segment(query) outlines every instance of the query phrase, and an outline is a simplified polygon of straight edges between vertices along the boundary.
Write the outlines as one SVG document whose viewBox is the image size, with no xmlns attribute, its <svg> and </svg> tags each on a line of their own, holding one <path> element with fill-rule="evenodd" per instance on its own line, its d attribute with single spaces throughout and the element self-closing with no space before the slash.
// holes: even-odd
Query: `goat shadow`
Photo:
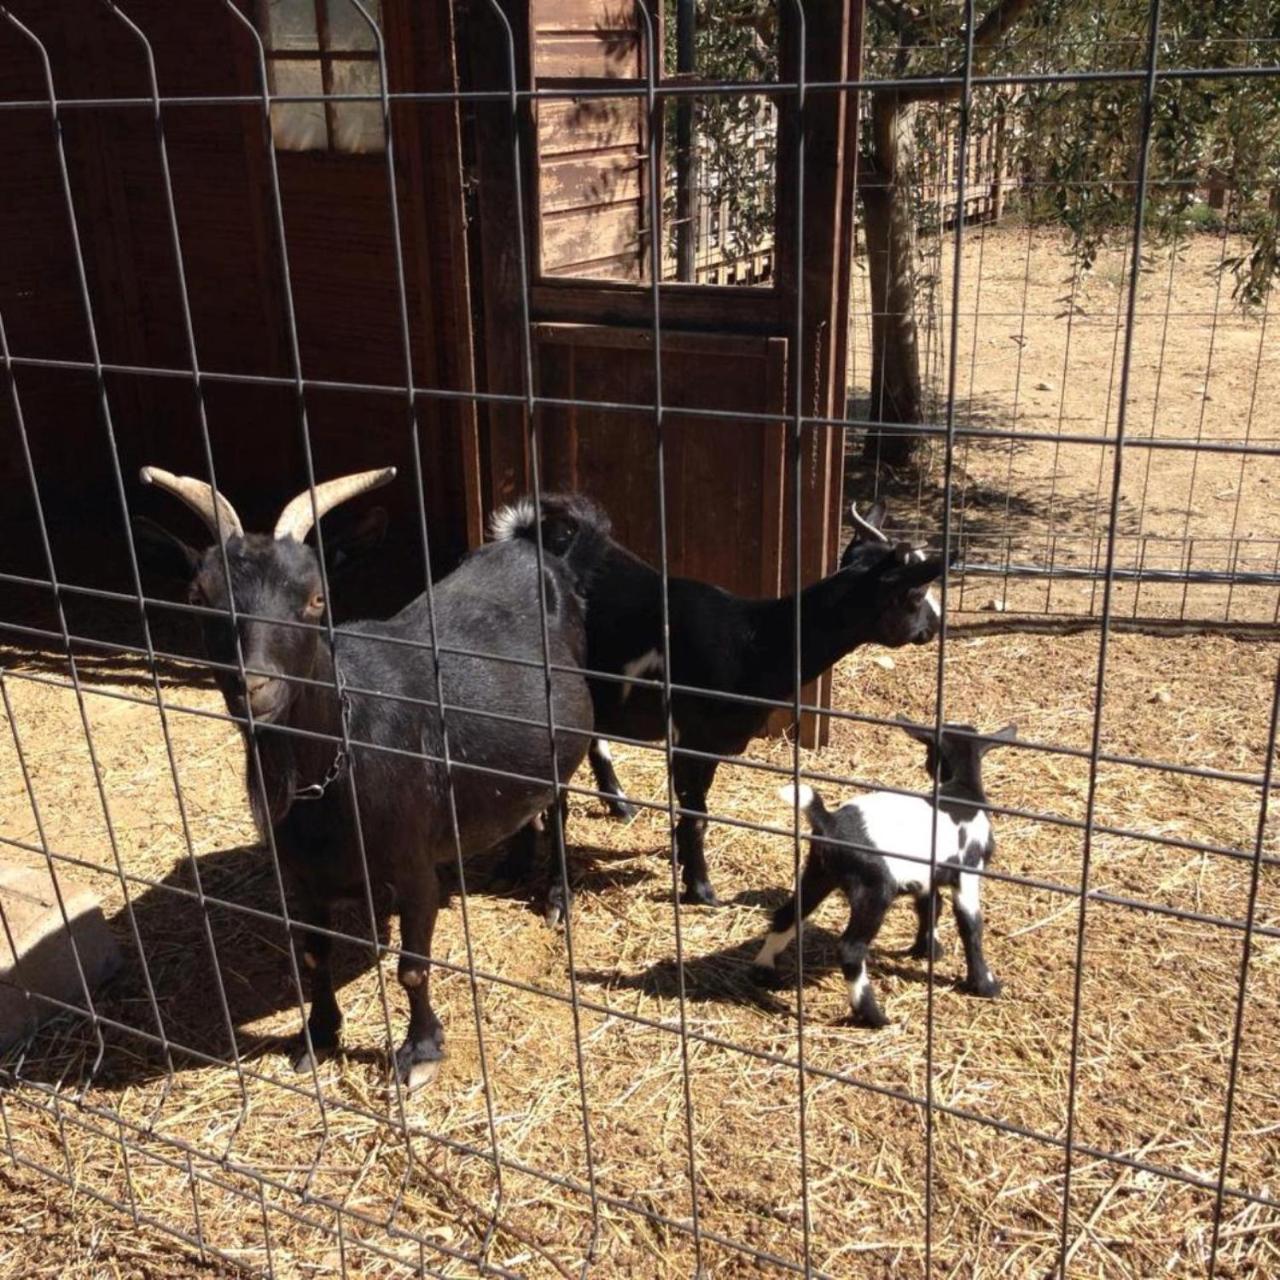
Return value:
<svg viewBox="0 0 1280 1280">
<path fill-rule="evenodd" d="M 753 1005 L 773 1014 L 794 1017 L 795 1011 L 788 998 L 798 984 L 794 942 L 778 961 L 776 984 L 766 987 L 753 982 L 750 971 L 768 926 L 768 915 L 761 913 L 759 934 L 749 940 L 698 956 L 685 955 L 683 965 L 683 994 L 688 1002 Z M 576 968 L 577 982 L 613 990 L 637 990 L 651 997 L 679 1000 L 681 992 L 681 968 L 673 958 L 663 959 L 638 972 Z M 809 921 L 804 926 L 803 985 L 807 989 L 840 970 L 839 933 Z M 905 981 L 924 983 L 928 982 L 927 962 L 909 958 L 904 950 L 896 952 L 872 948 L 866 965 L 872 977 L 894 977 Z M 776 890 L 742 892 L 733 899 L 734 905 L 776 909 L 789 895 Z M 944 959 L 935 963 L 935 982 L 949 986 Z"/>
<path fill-rule="evenodd" d="M 181 856 L 163 879 L 140 892 L 131 884 L 131 901 L 109 918 L 108 925 L 120 948 L 121 962 L 114 977 L 93 994 L 93 1010 L 102 1018 L 103 1056 L 91 1079 L 95 1087 L 122 1090 L 183 1072 L 278 1055 L 301 1026 L 303 1006 L 290 957 L 290 943 L 272 857 L 263 846 L 226 848 L 196 858 L 202 907 L 190 858 Z M 0 1055 L 0 1081 L 17 1078 L 57 1087 L 86 1080 L 98 1057 L 98 1041 L 90 1018 L 68 1012 L 56 1017 Z M 336 903 L 333 923 L 332 968 L 341 1003 L 341 989 L 374 967 L 377 958 L 367 902 Z M 534 883 L 499 888 L 493 875 L 504 850 L 500 847 L 466 860 L 468 896 L 496 896 L 528 901 L 531 910 L 541 911 L 541 899 Z M 569 846 L 571 878 L 575 888 L 593 891 L 646 878 L 644 868 L 596 867 L 589 848 L 587 868 L 577 865 L 579 850 Z M 390 891 L 373 887 L 377 942 L 391 942 L 394 905 Z M 392 970 L 388 966 L 388 1006 L 394 1033 L 402 1032 L 406 1009 Z M 385 1046 L 372 1042 L 345 1046 L 348 1059 L 383 1062 Z M 441 869 L 442 909 L 448 910 L 457 894 L 456 869 L 447 863 Z M 290 1014 L 280 1035 L 253 1029 L 258 1022 L 282 1013 Z M 282 1056 L 255 1069 L 270 1076 L 289 1072 Z M 160 1027 L 168 1043 L 172 1067 L 160 1042 Z M 305 971 L 300 973 L 304 998 L 308 988 Z"/>
</svg>

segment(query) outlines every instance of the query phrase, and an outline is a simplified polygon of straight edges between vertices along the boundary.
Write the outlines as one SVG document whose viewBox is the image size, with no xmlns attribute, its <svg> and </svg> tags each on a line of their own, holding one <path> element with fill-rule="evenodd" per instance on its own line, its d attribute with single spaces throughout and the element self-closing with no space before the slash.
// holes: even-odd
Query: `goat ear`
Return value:
<svg viewBox="0 0 1280 1280">
<path fill-rule="evenodd" d="M 171 533 L 160 524 L 144 516 L 134 516 L 131 521 L 135 547 L 141 567 L 161 577 L 186 584 L 193 579 L 202 554 Z"/>
<path fill-rule="evenodd" d="M 352 563 L 380 546 L 385 538 L 389 522 L 388 510 L 378 505 L 365 513 L 351 526 L 327 536 L 325 542 L 326 559 L 331 572 L 340 572 L 350 567 Z"/>
<path fill-rule="evenodd" d="M 943 562 L 940 556 L 932 555 L 919 560 L 910 560 L 902 564 L 901 560 L 882 575 L 881 582 L 884 586 L 898 590 L 908 590 L 925 586 L 940 577 L 943 571 Z M 905 543 L 899 549 L 900 557 Z"/>
<path fill-rule="evenodd" d="M 865 521 L 876 528 L 882 530 L 887 516 L 887 505 L 883 499 L 877 499 L 865 512 L 861 513 Z"/>
<path fill-rule="evenodd" d="M 542 526 L 543 550 L 558 557 L 563 557 L 576 538 L 579 528 L 577 519 L 565 512 L 556 512 L 545 517 Z"/>
</svg>

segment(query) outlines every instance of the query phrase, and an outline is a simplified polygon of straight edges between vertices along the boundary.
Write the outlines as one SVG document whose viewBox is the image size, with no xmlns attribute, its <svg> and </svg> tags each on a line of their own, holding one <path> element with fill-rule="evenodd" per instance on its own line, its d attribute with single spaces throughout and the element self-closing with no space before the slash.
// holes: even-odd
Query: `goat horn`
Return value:
<svg viewBox="0 0 1280 1280">
<path fill-rule="evenodd" d="M 336 478 L 316 485 L 314 490 L 315 498 L 313 510 L 311 488 L 306 489 L 287 504 L 279 516 L 274 531 L 274 539 L 290 538 L 300 542 L 306 538 L 315 521 L 341 503 L 390 482 L 397 474 L 394 466 Z"/>
<path fill-rule="evenodd" d="M 215 535 L 220 537 L 224 542 L 232 536 L 243 536 L 243 529 L 239 516 L 229 501 L 206 482 L 190 476 L 179 476 L 157 467 L 146 466 L 141 469 L 140 478 L 144 484 L 154 485 L 171 493 L 182 501 L 198 515 Z"/>
<path fill-rule="evenodd" d="M 871 540 L 887 543 L 891 540 L 878 528 L 862 517 L 857 510 L 855 503 L 851 503 L 850 511 L 851 521 L 855 529 L 860 531 Z"/>
</svg>

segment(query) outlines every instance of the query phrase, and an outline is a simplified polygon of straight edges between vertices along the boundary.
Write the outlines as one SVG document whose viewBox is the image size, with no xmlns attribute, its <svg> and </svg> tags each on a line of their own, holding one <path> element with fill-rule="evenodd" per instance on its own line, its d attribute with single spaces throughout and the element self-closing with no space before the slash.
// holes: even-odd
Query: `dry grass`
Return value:
<svg viewBox="0 0 1280 1280">
<path fill-rule="evenodd" d="M 63 1020 L 4 1066 L 25 1079 L 5 1096 L 7 1136 L 17 1154 L 75 1174 L 83 1190 L 74 1195 L 26 1171 L 7 1171 L 0 1274 L 174 1275 L 195 1269 L 195 1253 L 95 1206 L 85 1192 L 99 1190 L 194 1235 L 194 1210 L 182 1142 L 194 1146 L 203 1236 L 248 1270 L 309 1277 L 341 1269 L 332 1211 L 298 1198 L 303 1189 L 347 1205 L 343 1248 L 353 1273 L 391 1276 L 416 1266 L 417 1248 L 376 1226 L 396 1207 L 396 1226 L 460 1251 L 481 1246 L 498 1189 L 491 1162 L 445 1144 L 488 1150 L 489 1132 L 471 987 L 462 973 L 438 973 L 433 996 L 450 1035 L 450 1058 L 434 1085 L 407 1101 L 404 1131 L 386 1073 L 387 1034 L 378 974 L 354 947 L 339 948 L 347 1055 L 320 1069 L 321 1106 L 275 1048 L 299 1021 L 280 928 L 222 907 L 208 913 L 237 1041 L 250 1078 L 174 1049 L 172 1074 L 161 1051 L 114 1031 L 84 1101 L 145 1130 L 126 1166 L 112 1121 L 67 1104 L 62 1134 L 40 1085 L 70 1091 L 95 1060 L 96 1042 L 84 1025 Z M 586 1098 L 598 1191 L 681 1223 L 690 1216 L 689 1132 L 703 1229 L 798 1263 L 804 1251 L 796 1072 L 766 1055 L 795 1059 L 797 992 L 758 995 L 746 978 L 751 951 L 791 875 L 791 840 L 721 825 L 708 838 L 713 877 L 731 907 L 682 910 L 691 1121 L 686 1110 L 665 818 L 653 810 L 624 827 L 587 798 L 574 802 L 575 953 Z M 1216 1177 L 1242 940 L 1239 931 L 1096 901 L 1088 906 L 1076 1098 L 1078 1142 L 1203 1178 Z M 842 913 L 834 899 L 814 916 L 805 957 L 807 1164 L 813 1265 L 833 1275 L 920 1275 L 926 1218 L 924 1112 L 893 1095 L 924 1093 L 929 993 L 921 965 L 901 960 L 914 918 L 900 907 L 880 940 L 874 970 L 892 1025 L 878 1034 L 842 1025 L 846 999 L 833 948 Z M 987 887 L 989 958 L 1007 993 L 993 1004 L 959 995 L 954 930 L 933 989 L 933 1089 L 938 1104 L 1060 1138 L 1066 1121 L 1078 900 L 1053 891 L 993 880 Z M 573 1020 L 565 1000 L 482 980 L 478 992 L 496 1132 L 505 1168 L 491 1262 L 532 1276 L 578 1265 L 592 1237 Z M 1277 645 L 1220 638 L 1113 637 L 1104 718 L 1104 751 L 1259 774 Z M 1044 1275 L 1057 1251 L 1064 1161 L 1057 1147 L 942 1113 L 934 1118 L 933 1255 L 944 1274 Z M 72 695 L 10 675 L 6 680 L 49 844 L 87 862 L 132 963 L 101 1001 L 100 1012 L 131 1027 L 155 1030 Z M 1083 1155 L 1075 1160 L 1070 1227 L 1074 1275 L 1135 1276 L 1201 1271 L 1209 1242 L 1212 1194 Z M 1088 747 L 1097 637 L 956 636 L 947 650 L 947 707 L 983 726 L 1016 719 L 1028 740 Z M 155 708 L 89 695 L 87 706 L 122 863 L 130 875 L 186 887 L 192 881 Z M 177 712 L 169 718 L 204 891 L 234 903 L 279 909 L 267 855 L 253 848 L 233 727 Z M 132 886 L 132 909 L 169 1041 L 225 1062 L 231 1055 L 199 908 L 169 891 Z M 1257 789 L 1110 765 L 1099 772 L 1098 819 L 1124 829 L 1250 849 L 1258 816 Z M 1233 1187 L 1275 1193 L 1280 1121 L 1274 1101 L 1280 949 L 1265 937 L 1254 945 L 1228 1174 Z M 1099 836 L 1093 847 L 1090 885 L 1120 896 L 1237 920 L 1245 916 L 1250 865 L 1132 839 Z M 486 859 L 472 868 L 471 937 L 478 969 L 564 998 L 570 989 L 565 947 L 523 900 L 486 893 Z M 936 655 L 917 651 L 847 659 L 839 669 L 836 705 L 882 714 L 931 715 Z M 1008 750 L 991 756 L 988 782 L 995 802 L 1078 820 L 1085 813 L 1087 763 L 1069 756 Z M 599 1207 L 598 1274 L 689 1275 L 695 1263 L 689 1234 L 612 1203 Z M 841 722 L 828 749 L 803 761 L 818 771 L 907 785 L 922 781 L 918 749 L 897 731 Z M 1011 815 L 998 823 L 1000 870 L 1066 887 L 1079 882 L 1081 832 Z M 1220 1275 L 1272 1274 L 1277 1214 L 1229 1199 Z M 739 765 L 722 769 L 712 803 L 729 816 L 786 825 L 774 775 Z M 0 827 L 8 838 L 37 838 L 8 732 L 0 743 Z M 660 755 L 618 748 L 619 772 L 640 798 L 665 801 Z M 456 901 L 437 928 L 437 957 L 465 967 L 466 942 Z M 702 1261 L 713 1275 L 755 1274 L 758 1265 L 732 1248 L 706 1242 Z M 1280 928 L 1276 873 L 1264 868 L 1257 921 Z M 212 710 L 217 696 L 173 675 L 166 699 Z M 404 1020 L 392 962 L 382 962 L 395 1035 Z M 786 766 L 786 743 L 763 742 L 752 759 Z M 95 679 L 94 688 L 148 693 L 113 671 Z M 431 1265 L 453 1275 L 474 1269 L 427 1250 Z M 266 1175 L 267 1237 L 258 1184 L 241 1167 Z M 352 910 L 343 926 L 367 937 L 368 923 Z"/>
<path fill-rule="evenodd" d="M 97 1007 L 127 1030 L 105 1030 L 103 1048 L 85 1023 L 65 1018 L 0 1063 L 3 1151 L 74 1181 L 76 1190 L 0 1158 L 0 1277 L 150 1277 L 268 1271 L 279 1277 L 412 1274 L 422 1257 L 445 1275 L 475 1272 L 441 1250 L 475 1252 L 522 1276 L 574 1272 L 594 1239 L 598 1276 L 690 1276 L 697 1261 L 687 1226 L 696 1187 L 706 1273 L 730 1278 L 769 1270 L 713 1235 L 799 1264 L 804 1250 L 796 991 L 758 994 L 746 966 L 793 873 L 791 838 L 717 824 L 708 833 L 713 879 L 730 907 L 681 910 L 688 1043 L 683 1046 L 667 823 L 658 809 L 623 827 L 585 796 L 573 803 L 574 953 L 584 1070 L 580 1094 L 566 946 L 521 899 L 487 891 L 488 858 L 468 868 L 470 942 L 481 977 L 473 991 L 458 900 L 439 920 L 433 998 L 449 1032 L 450 1057 L 435 1084 L 400 1107 L 388 1085 L 387 1050 L 405 1018 L 391 960 L 371 968 L 368 948 L 338 947 L 346 1055 L 320 1068 L 318 1098 L 277 1051 L 300 1019 L 281 926 L 235 909 L 281 910 L 269 858 L 254 845 L 234 727 L 177 711 L 169 717 L 185 816 L 204 892 L 227 903 L 203 912 L 188 894 L 195 882 L 149 677 L 127 659 L 85 660 L 86 708 L 117 844 L 112 850 L 74 696 L 22 676 L 66 674 L 57 656 L 0 651 L 45 838 L 97 887 L 130 962 Z M 805 960 L 806 1159 L 811 1261 L 820 1272 L 855 1277 L 923 1275 L 926 1218 L 938 1275 L 1046 1276 L 1059 1250 L 1079 902 L 1069 891 L 1080 882 L 1089 768 L 1072 755 L 1008 749 L 989 758 L 993 802 L 1065 819 L 999 818 L 997 869 L 1045 885 L 987 884 L 988 957 L 1006 992 L 996 1003 L 958 994 L 954 929 L 931 992 L 922 965 L 902 960 L 914 917 L 899 907 L 878 943 L 873 971 L 892 1026 L 875 1033 L 848 1026 L 833 937 L 844 921 L 835 899 L 813 917 Z M 1217 1178 L 1243 939 L 1240 930 L 1095 898 L 1086 909 L 1074 1133 L 1080 1144 L 1200 1179 Z M 1069 340 L 1059 313 L 1066 264 L 1056 243 L 1008 230 L 970 236 L 961 311 L 961 419 L 1088 434 L 1115 428 L 1117 276 L 1106 261 L 1086 285 Z M 1265 637 L 1118 635 L 1111 640 L 1103 718 L 1103 752 L 1260 775 L 1280 646 Z M 1260 326 L 1217 308 L 1211 258 L 1222 246 L 1203 237 L 1178 265 L 1142 276 L 1130 430 L 1221 439 L 1261 435 L 1249 405 L 1276 401 L 1276 361 L 1258 363 Z M 1074 1160 L 1068 1234 L 1072 1276 L 1202 1275 L 1211 1238 L 1212 1192 L 1083 1153 Z M 1098 636 L 958 632 L 946 646 L 946 714 L 989 728 L 1016 718 L 1027 741 L 1089 748 Z M 1011 535 L 1019 553 L 1043 560 L 1052 528 L 1096 546 L 1098 481 L 1111 457 L 1096 448 L 1017 445 L 961 450 L 955 496 L 969 531 Z M 1259 542 L 1278 536 L 1274 459 L 1135 454 L 1125 468 L 1121 533 L 1208 537 L 1227 520 Z M 1096 819 L 1120 831 L 1251 850 L 1258 832 L 1257 788 L 1108 763 L 1098 771 Z M 1279 1191 L 1280 947 L 1265 935 L 1253 944 L 1228 1171 L 1230 1186 L 1270 1197 Z M 1247 908 L 1251 864 L 1122 835 L 1096 837 L 1088 883 L 1114 898 L 1239 922 Z M 856 655 L 838 667 L 834 705 L 880 716 L 933 717 L 936 652 Z M 923 784 L 918 750 L 898 731 L 840 721 L 826 751 L 801 757 L 805 768 L 870 782 Z M 1234 1197 L 1225 1204 L 1218 1275 L 1263 1277 L 1280 1271 L 1280 1214 Z M 737 765 L 720 770 L 711 804 L 728 818 L 788 826 L 774 774 Z M 7 726 L 0 726 L 0 838 L 36 846 L 39 830 Z M 619 773 L 637 797 L 666 802 L 660 755 L 618 747 Z M 1097 608 L 1090 589 L 1055 583 L 1008 599 L 1031 610 Z M 167 703 L 217 711 L 217 694 L 179 667 L 163 675 Z M 1120 588 L 1116 610 L 1177 615 L 1181 588 Z M 917 500 L 931 533 L 940 489 L 929 473 L 891 483 L 901 513 Z M 926 1123 L 922 1109 L 931 1005 L 934 1114 L 931 1201 L 926 1202 Z M 1231 617 L 1274 618 L 1275 588 L 1234 594 Z M 1280 929 L 1280 880 L 1263 866 L 1256 920 Z M 1223 617 L 1226 588 L 1197 588 L 1189 613 Z M 490 1149 L 480 1032 L 502 1170 L 500 1194 Z M 204 1260 L 161 1228 L 199 1235 L 221 1252 Z M 593 1218 L 581 1100 L 585 1096 L 599 1205 Z M 757 742 L 752 759 L 786 767 L 789 746 Z M 979 581 L 951 603 L 976 608 L 996 590 Z M 371 923 L 352 909 L 341 927 L 368 938 Z M 97 1203 L 95 1193 L 137 1208 L 138 1220 Z M 1048 1142 L 1000 1131 L 988 1119 L 1046 1136 Z M 171 1051 L 129 1032 L 157 1033 L 157 1014 Z M 1280 855 L 1280 824 L 1272 820 L 1265 847 Z M 115 856 L 132 882 L 126 907 Z"/>
</svg>

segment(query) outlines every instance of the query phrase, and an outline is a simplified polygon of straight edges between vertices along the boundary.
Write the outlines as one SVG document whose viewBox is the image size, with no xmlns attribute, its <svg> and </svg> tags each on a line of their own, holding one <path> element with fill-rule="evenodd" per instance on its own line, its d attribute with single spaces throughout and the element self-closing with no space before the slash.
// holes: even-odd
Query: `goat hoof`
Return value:
<svg viewBox="0 0 1280 1280">
<path fill-rule="evenodd" d="M 695 882 L 686 886 L 682 898 L 683 902 L 690 905 L 701 905 L 711 907 L 718 907 L 723 905 L 707 880 Z"/>
<path fill-rule="evenodd" d="M 557 928 L 567 921 L 569 913 L 568 907 L 561 896 L 551 896 L 546 901 L 543 911 L 544 918 L 548 926 L 552 928 Z"/>
<path fill-rule="evenodd" d="M 639 811 L 637 807 L 626 800 L 621 798 L 606 800 L 606 808 L 611 817 L 629 822 L 637 816 Z"/>
<path fill-rule="evenodd" d="M 869 1007 L 860 1007 L 852 1012 L 849 1019 L 851 1024 L 873 1030 L 881 1029 L 889 1025 L 889 1019 L 877 1005 Z"/>
<path fill-rule="evenodd" d="M 395 1054 L 395 1066 L 397 1077 L 408 1093 L 412 1092 L 434 1080 L 444 1056 L 442 1031 L 435 1036 L 415 1042 L 406 1041 Z"/>
<path fill-rule="evenodd" d="M 988 976 L 985 980 L 973 980 L 965 979 L 960 985 L 960 989 L 964 992 L 980 998 L 993 999 L 999 996 L 1003 989 L 1001 983 L 993 977 Z"/>
<path fill-rule="evenodd" d="M 299 1074 L 310 1073 L 336 1052 L 338 1042 L 325 1043 L 312 1036 L 312 1047 L 308 1048 L 305 1036 L 298 1036 L 291 1042 L 289 1053 L 292 1069 Z"/>
</svg>

